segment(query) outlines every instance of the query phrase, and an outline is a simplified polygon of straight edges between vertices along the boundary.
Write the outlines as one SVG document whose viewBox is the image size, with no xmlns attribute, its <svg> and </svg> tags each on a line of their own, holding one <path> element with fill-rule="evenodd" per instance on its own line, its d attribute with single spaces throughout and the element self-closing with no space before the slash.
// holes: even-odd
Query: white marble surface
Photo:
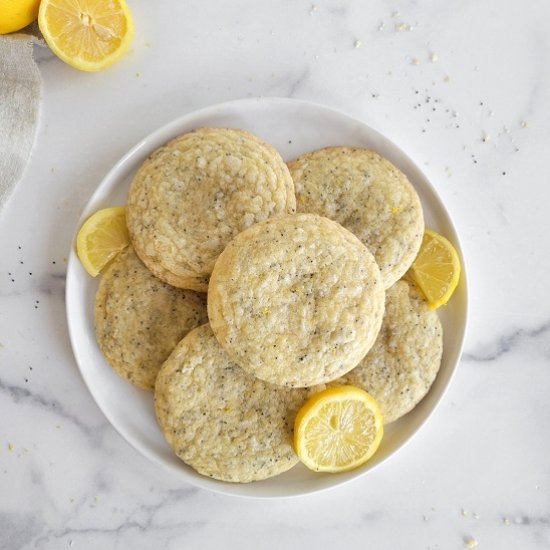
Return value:
<svg viewBox="0 0 550 550">
<path fill-rule="evenodd" d="M 455 4 L 434 1 L 301 1 L 163 2 L 131 2 L 137 29 L 132 55 L 99 75 L 76 72 L 43 50 L 37 51 L 44 82 L 41 122 L 35 150 L 24 178 L 0 219 L 0 549 L 131 548 L 179 549 L 184 548 L 298 548 L 461 549 L 470 537 L 482 548 L 550 548 L 550 440 L 546 423 L 550 415 L 550 254 L 548 160 L 550 137 L 549 4 L 545 1 L 468 0 Z M 444 401 L 420 433 L 397 455 L 364 478 L 330 492 L 294 500 L 249 501 L 212 494 L 178 482 L 149 463 L 119 437 L 95 405 L 81 379 L 69 347 L 64 310 L 64 263 L 78 215 L 102 176 L 127 149 L 152 130 L 179 115 L 208 104 L 248 96 L 288 96 L 312 100 L 341 109 L 369 123 L 395 141 L 421 165 L 445 201 L 462 236 L 471 285 L 471 318 L 464 357 Z"/>
</svg>

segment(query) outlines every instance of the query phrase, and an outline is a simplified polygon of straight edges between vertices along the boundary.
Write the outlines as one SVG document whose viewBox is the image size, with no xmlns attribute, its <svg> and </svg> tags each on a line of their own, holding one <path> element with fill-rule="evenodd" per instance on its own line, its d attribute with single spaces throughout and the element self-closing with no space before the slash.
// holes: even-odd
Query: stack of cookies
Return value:
<svg viewBox="0 0 550 550">
<path fill-rule="evenodd" d="M 264 479 L 286 471 L 298 462 L 291 440 L 295 415 L 310 395 L 329 385 L 353 385 L 367 390 L 378 402 L 387 423 L 407 414 L 427 393 L 438 371 L 442 353 L 442 324 L 413 285 L 401 279 L 418 253 L 425 227 L 419 198 L 404 174 L 378 154 L 364 149 L 332 147 L 309 152 L 286 165 L 276 149 L 242 129 L 201 128 L 178 137 L 153 153 L 136 173 L 129 194 L 126 218 L 132 244 L 105 270 L 96 298 L 96 335 L 102 351 L 116 372 L 140 388 L 154 391 L 156 415 L 166 440 L 178 456 L 201 474 L 225 481 L 244 482 Z"/>
</svg>

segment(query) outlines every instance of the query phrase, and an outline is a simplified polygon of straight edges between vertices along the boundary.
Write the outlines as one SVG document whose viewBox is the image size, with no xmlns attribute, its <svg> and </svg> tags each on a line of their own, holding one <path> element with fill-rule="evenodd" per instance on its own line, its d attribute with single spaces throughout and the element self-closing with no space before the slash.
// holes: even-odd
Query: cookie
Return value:
<svg viewBox="0 0 550 550">
<path fill-rule="evenodd" d="M 154 264 L 150 263 L 148 268 L 151 273 L 164 282 L 179 288 L 193 290 L 197 292 L 206 293 L 208 289 L 208 282 L 209 278 L 205 276 L 194 276 L 190 275 L 187 277 L 177 277 L 169 271 L 165 269 L 159 264 Z M 135 253 L 139 255 L 137 249 Z"/>
<path fill-rule="evenodd" d="M 212 328 L 218 340 L 233 360 L 244 369 L 267 382 L 293 387 L 306 387 L 336 379 L 357 365 L 374 343 L 381 324 L 384 308 L 384 291 L 378 267 L 369 251 L 355 236 L 334 221 L 312 214 L 300 214 L 274 218 L 257 224 L 238 235 L 230 242 L 217 261 L 210 280 L 208 295 L 208 314 Z"/>
<path fill-rule="evenodd" d="M 383 414 L 385 423 L 393 422 L 414 408 L 428 392 L 438 373 L 442 356 L 442 327 L 437 313 L 429 308 L 423 297 L 414 285 L 410 285 L 404 281 L 400 281 L 386 291 L 386 308 L 381 330 L 373 347 L 357 367 L 340 379 L 337 383 L 358 386 L 372 395 L 377 401 Z"/>
<path fill-rule="evenodd" d="M 418 195 L 406 176 L 387 160 L 371 150 L 343 147 L 330 147 L 306 153 L 288 164 L 295 184 L 298 212 L 311 212 L 333 219 L 355 234 L 367 247 L 375 257 L 381 271 L 384 288 L 388 288 L 403 276 L 415 258 L 421 244 L 424 228 L 423 212 Z"/>
<path fill-rule="evenodd" d="M 311 394 L 310 390 L 285 388 L 263 382 L 238 367 L 221 347 L 207 324 L 193 330 L 181 341 L 159 371 L 155 389 L 155 409 L 159 424 L 168 443 L 180 459 L 203 475 L 227 482 L 248 482 L 265 479 L 288 470 L 298 462 L 292 443 L 293 427 L 297 411 Z"/>
<path fill-rule="evenodd" d="M 173 287 L 161 281 L 146 268 L 130 246 L 119 255 L 107 269 L 101 279 L 95 302 L 95 331 L 99 347 L 109 363 L 119 375 L 140 388 L 152 390 L 158 370 L 179 341 L 193 328 L 207 322 L 206 295 Z"/>
<path fill-rule="evenodd" d="M 242 130 L 222 128 L 201 128 L 178 137 L 156 151 L 144 162 L 132 181 L 128 198 L 127 221 L 131 240 L 139 256 L 152 272 L 176 286 L 204 289 L 204 284 L 197 286 L 195 282 L 207 280 L 218 256 L 226 245 L 236 234 L 257 222 L 279 215 L 295 212 L 294 186 L 287 167 L 277 151 L 253 135 Z"/>
</svg>

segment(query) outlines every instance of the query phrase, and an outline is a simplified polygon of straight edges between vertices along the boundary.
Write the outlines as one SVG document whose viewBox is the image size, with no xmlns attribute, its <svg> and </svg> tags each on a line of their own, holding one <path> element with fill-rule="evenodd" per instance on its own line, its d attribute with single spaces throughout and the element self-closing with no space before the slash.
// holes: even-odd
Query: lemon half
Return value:
<svg viewBox="0 0 550 550">
<path fill-rule="evenodd" d="M 134 34 L 133 20 L 125 0 L 41 0 L 38 21 L 40 29 L 48 45 L 59 58 L 75 68 L 86 71 L 96 71 L 107 67 L 117 61 L 127 51 Z"/>
</svg>

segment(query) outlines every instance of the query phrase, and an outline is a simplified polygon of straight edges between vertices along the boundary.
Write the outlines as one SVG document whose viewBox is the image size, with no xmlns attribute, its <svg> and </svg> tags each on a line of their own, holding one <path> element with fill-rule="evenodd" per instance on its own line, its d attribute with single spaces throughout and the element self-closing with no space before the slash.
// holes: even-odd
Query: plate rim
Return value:
<svg viewBox="0 0 550 550">
<path fill-rule="evenodd" d="M 394 457 L 396 453 L 406 446 L 431 418 L 445 396 L 454 377 L 462 356 L 469 320 L 469 285 L 462 244 L 454 222 L 446 206 L 430 180 L 416 162 L 391 139 L 369 124 L 339 109 L 311 101 L 291 98 L 266 96 L 262 97 L 242 98 L 214 104 L 190 111 L 160 126 L 142 138 L 133 146 L 108 170 L 89 197 L 81 211 L 74 231 L 69 252 L 66 271 L 65 308 L 69 338 L 74 358 L 87 390 L 101 412 L 122 439 L 137 452 L 172 475 L 177 476 L 179 480 L 197 487 L 225 495 L 243 498 L 266 500 L 307 496 L 339 488 L 371 472 Z M 416 170 L 446 216 L 448 225 L 452 233 L 451 238 L 461 260 L 461 280 L 464 308 L 464 316 L 455 359 L 448 377 L 423 421 L 411 430 L 402 443 L 379 462 L 365 470 L 359 469 L 349 477 L 325 486 L 308 488 L 289 494 L 245 494 L 231 489 L 242 484 L 226 483 L 201 476 L 194 477 L 187 472 L 163 461 L 135 441 L 134 437 L 122 431 L 111 418 L 110 413 L 101 406 L 90 386 L 87 375 L 80 363 L 76 330 L 71 324 L 70 299 L 76 275 L 74 265 L 78 260 L 75 250 L 76 235 L 85 218 L 89 216 L 92 209 L 91 205 L 95 203 L 105 187 L 110 188 L 112 181 L 120 178 L 119 172 L 143 149 L 151 149 L 150 153 L 159 145 L 151 145 L 167 134 L 175 138 L 177 129 L 194 118 L 208 117 L 227 110 L 252 104 L 257 105 L 262 103 L 277 103 L 316 109 L 344 119 L 349 123 L 358 124 L 389 145 Z M 162 142 L 172 138 L 164 137 Z"/>
</svg>

